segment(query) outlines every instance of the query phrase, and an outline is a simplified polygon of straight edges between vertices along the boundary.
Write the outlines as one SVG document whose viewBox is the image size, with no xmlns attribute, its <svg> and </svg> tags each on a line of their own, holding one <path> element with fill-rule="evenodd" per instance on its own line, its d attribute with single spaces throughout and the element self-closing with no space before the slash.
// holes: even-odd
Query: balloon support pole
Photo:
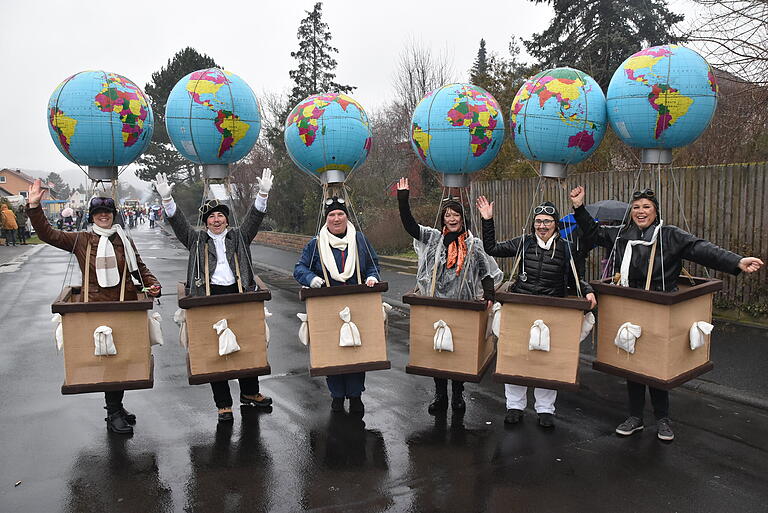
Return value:
<svg viewBox="0 0 768 513">
<path fill-rule="evenodd" d="M 442 173 L 442 178 L 443 186 L 447 188 L 461 188 L 469 186 L 469 175 L 463 174 L 448 174 Z"/>
<path fill-rule="evenodd" d="M 646 164 L 671 164 L 672 160 L 672 149 L 644 148 L 641 152 L 641 163 Z"/>
<path fill-rule="evenodd" d="M 88 166 L 87 173 L 89 178 L 93 181 L 108 181 L 117 180 L 118 176 L 118 170 L 117 166 Z"/>
<path fill-rule="evenodd" d="M 230 168 L 229 164 L 203 164 L 203 176 L 208 179 L 224 179 L 228 177 L 230 172 Z"/>
<path fill-rule="evenodd" d="M 545 178 L 555 178 L 557 179 L 566 178 L 567 174 L 567 166 L 566 164 L 550 162 L 542 162 L 540 169 L 540 175 Z"/>
</svg>

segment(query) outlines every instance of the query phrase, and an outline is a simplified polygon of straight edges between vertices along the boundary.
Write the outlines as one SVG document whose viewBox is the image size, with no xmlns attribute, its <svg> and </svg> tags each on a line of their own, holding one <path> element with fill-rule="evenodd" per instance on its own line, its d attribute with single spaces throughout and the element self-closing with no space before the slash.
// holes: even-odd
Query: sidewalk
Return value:
<svg viewBox="0 0 768 513">
<path fill-rule="evenodd" d="M 683 387 L 768 410 L 768 375 L 765 371 L 768 367 L 768 329 L 743 325 L 716 318 L 713 322 L 716 327 L 712 336 L 711 359 L 715 365 L 715 369 L 683 385 Z M 258 268 L 291 277 L 295 263 L 299 257 L 299 253 L 253 243 L 254 265 Z M 415 281 L 414 274 L 389 270 L 385 267 L 382 271 L 382 280 L 389 282 L 389 291 L 383 295 L 387 302 L 408 312 L 408 306 L 403 304 L 401 300 L 403 294 L 413 289 Z M 590 337 L 581 343 L 582 359 L 590 364 L 595 357 Z"/>
</svg>

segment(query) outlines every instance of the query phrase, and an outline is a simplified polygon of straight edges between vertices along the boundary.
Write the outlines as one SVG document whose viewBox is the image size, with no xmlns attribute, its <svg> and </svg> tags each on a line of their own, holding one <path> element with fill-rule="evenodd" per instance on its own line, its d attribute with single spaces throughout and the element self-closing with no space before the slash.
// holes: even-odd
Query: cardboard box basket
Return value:
<svg viewBox="0 0 768 513">
<path fill-rule="evenodd" d="M 410 339 L 409 362 L 406 368 L 406 373 L 471 382 L 479 382 L 490 364 L 495 352 L 495 335 L 485 336 L 489 314 L 484 301 L 451 300 L 425 296 L 410 293 L 403 296 L 403 302 L 411 305 L 410 320 Z M 454 351 L 435 351 L 434 346 L 434 323 L 439 320 L 445 321 L 451 329 L 453 339 Z"/>
<path fill-rule="evenodd" d="M 693 323 L 699 321 L 712 322 L 712 295 L 723 287 L 721 280 L 698 278 L 689 279 L 681 276 L 678 282 L 678 291 L 673 293 L 656 292 L 613 285 L 607 280 L 590 282 L 599 295 L 598 343 L 597 357 L 593 365 L 595 369 L 658 388 L 671 389 L 712 369 L 709 339 L 704 346 L 694 350 L 690 350 L 689 331 Z M 634 355 L 617 348 L 613 342 L 620 326 L 627 321 L 641 326 L 642 332 L 636 343 Z"/>
<path fill-rule="evenodd" d="M 65 381 L 61 388 L 62 394 L 71 394 L 153 388 L 153 360 L 150 349 L 148 312 L 153 306 L 153 300 L 145 297 L 136 301 L 82 302 L 80 287 L 66 287 L 51 307 L 52 312 L 61 314 L 64 344 Z M 117 355 L 103 356 L 94 355 L 94 341 L 93 334 L 96 328 L 103 325 L 113 328 L 112 334 L 117 351 Z"/>
<path fill-rule="evenodd" d="M 572 390 L 578 389 L 578 376 L 580 336 L 584 313 L 590 309 L 590 302 L 581 298 L 566 298 L 498 292 L 495 299 L 502 303 L 499 340 L 497 346 L 496 370 L 493 376 L 494 381 L 549 389 Z M 539 319 L 544 321 L 550 331 L 550 351 L 529 350 L 530 329 L 534 322 Z"/>
<path fill-rule="evenodd" d="M 266 330 L 264 311 L 264 301 L 271 299 L 271 293 L 260 279 L 256 278 L 260 290 L 250 292 L 205 296 L 188 296 L 183 283 L 178 284 L 179 307 L 186 310 L 186 318 L 188 338 L 187 364 L 189 384 L 194 385 L 270 374 L 271 370 L 267 357 Z M 224 356 L 218 354 L 219 338 L 213 325 L 222 319 L 226 319 L 228 326 L 236 336 L 240 350 Z"/>
<path fill-rule="evenodd" d="M 371 287 L 364 285 L 344 285 L 314 289 L 305 287 L 299 290 L 299 298 L 306 303 L 309 333 L 310 376 L 320 376 L 389 369 L 391 364 L 387 357 L 387 347 L 381 293 L 388 290 L 388 283 L 380 282 Z M 358 328 L 361 338 L 361 345 L 353 347 L 339 347 L 339 335 L 343 322 L 338 312 L 349 306 L 352 320 Z"/>
</svg>

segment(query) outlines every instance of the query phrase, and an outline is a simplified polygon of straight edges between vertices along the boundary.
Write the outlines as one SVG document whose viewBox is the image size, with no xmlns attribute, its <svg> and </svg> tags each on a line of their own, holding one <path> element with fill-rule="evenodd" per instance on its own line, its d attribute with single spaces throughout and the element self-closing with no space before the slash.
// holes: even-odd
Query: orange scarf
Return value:
<svg viewBox="0 0 768 513">
<path fill-rule="evenodd" d="M 458 236 L 457 240 L 449 244 L 446 265 L 449 269 L 456 265 L 456 275 L 459 275 L 462 269 L 468 250 L 466 240 L 469 232 L 465 232 Z M 443 236 L 449 233 L 447 228 L 443 228 Z"/>
</svg>

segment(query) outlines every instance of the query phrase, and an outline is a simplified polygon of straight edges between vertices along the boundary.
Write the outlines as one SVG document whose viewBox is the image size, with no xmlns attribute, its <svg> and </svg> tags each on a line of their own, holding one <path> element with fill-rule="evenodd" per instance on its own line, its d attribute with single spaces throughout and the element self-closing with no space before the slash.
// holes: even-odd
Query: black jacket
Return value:
<svg viewBox="0 0 768 513">
<path fill-rule="evenodd" d="M 651 290 L 671 292 L 677 290 L 677 281 L 682 269 L 683 260 L 688 260 L 707 267 L 736 275 L 741 271 L 738 267 L 741 256 L 695 236 L 673 225 L 664 225 L 661 230 L 660 240 L 656 247 L 656 253 L 652 274 Z M 617 238 L 616 249 L 614 254 L 615 270 L 619 272 L 627 242 L 631 240 L 651 241 L 656 224 L 641 231 L 633 222 L 626 226 L 600 226 L 590 215 L 583 206 L 574 210 L 574 216 L 579 226 L 586 236 L 600 247 L 612 248 Z M 629 273 L 629 286 L 633 288 L 645 288 L 649 260 L 652 246 L 636 245 L 633 250 Z"/>
<path fill-rule="evenodd" d="M 570 292 L 576 294 L 575 281 L 570 264 L 570 255 L 571 249 L 568 242 L 559 237 L 553 244 L 554 249 L 546 250 L 539 247 L 534 235 L 521 236 L 504 242 L 496 242 L 495 229 L 493 219 L 488 220 L 482 219 L 484 248 L 487 254 L 496 257 L 516 257 L 521 244 L 523 244 L 523 255 L 517 273 L 516 282 L 511 292 L 526 294 L 565 297 Z M 594 292 L 592 288 L 580 277 L 581 290 L 583 295 Z"/>
</svg>

